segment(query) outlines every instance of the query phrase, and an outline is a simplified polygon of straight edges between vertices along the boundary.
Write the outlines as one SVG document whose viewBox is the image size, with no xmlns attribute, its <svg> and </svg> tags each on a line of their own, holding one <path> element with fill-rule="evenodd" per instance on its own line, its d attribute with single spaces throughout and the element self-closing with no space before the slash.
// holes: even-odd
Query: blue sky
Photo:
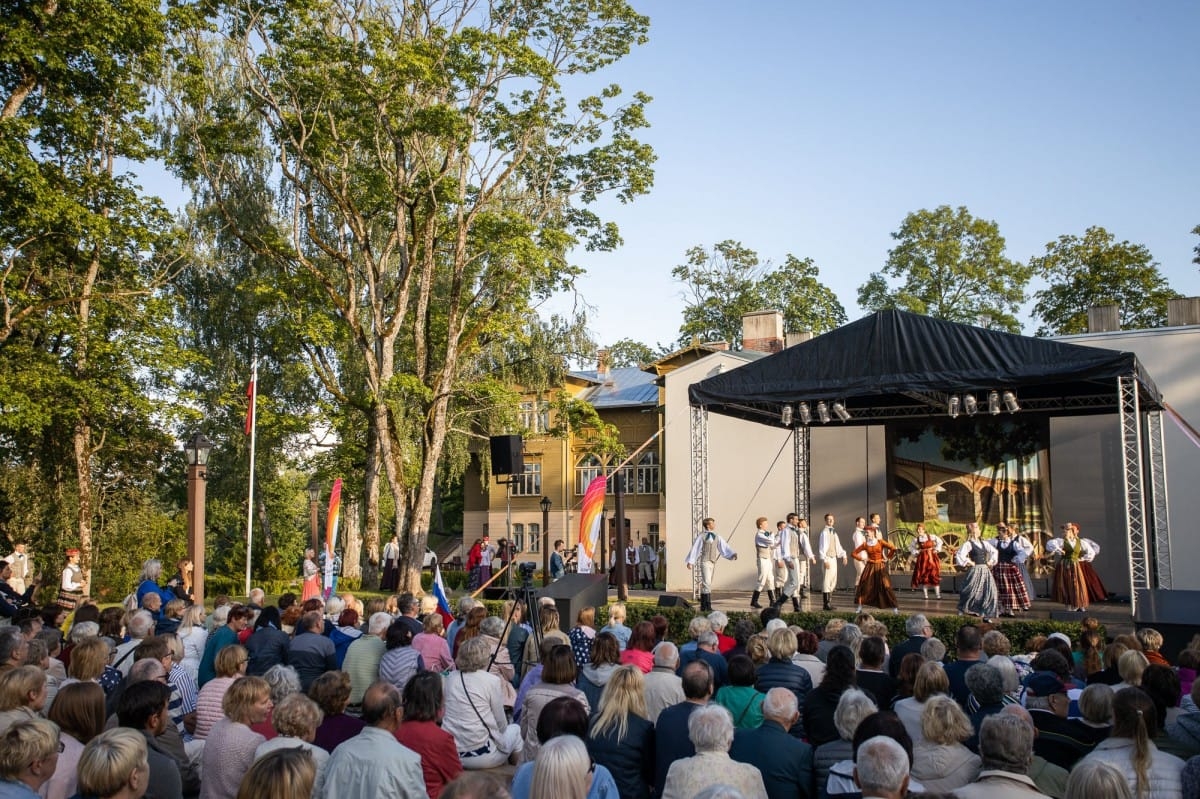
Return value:
<svg viewBox="0 0 1200 799">
<path fill-rule="evenodd" d="M 651 194 L 628 206 L 605 202 L 600 211 L 619 223 L 626 244 L 614 253 L 578 254 L 588 273 L 578 284 L 594 336 L 602 345 L 627 336 L 653 345 L 677 339 L 684 300 L 670 273 L 689 247 L 734 238 L 777 264 L 788 253 L 813 258 L 852 319 L 860 317 L 856 288 L 885 263 L 893 232 L 908 212 L 940 205 L 964 205 L 976 216 L 997 221 L 1011 259 L 1026 260 L 1062 234 L 1082 234 L 1091 224 L 1150 249 L 1174 290 L 1200 296 L 1200 268 L 1191 263 L 1200 216 L 1200 46 L 1200 2 L 856 2 L 632 0 L 651 20 L 650 41 L 603 75 L 603 80 L 652 95 L 646 139 L 657 150 L 656 181 Z M 559 297 L 546 310 L 568 313 L 578 298 Z M 1036 325 L 1025 316 L 1026 333 Z"/>
</svg>

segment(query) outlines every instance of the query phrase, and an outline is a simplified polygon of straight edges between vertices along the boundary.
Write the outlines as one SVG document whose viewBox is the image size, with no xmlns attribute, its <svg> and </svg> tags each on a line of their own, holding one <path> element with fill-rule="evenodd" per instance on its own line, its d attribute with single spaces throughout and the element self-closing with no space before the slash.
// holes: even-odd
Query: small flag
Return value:
<svg viewBox="0 0 1200 799">
<path fill-rule="evenodd" d="M 248 407 L 245 421 L 244 430 L 245 435 L 249 436 L 254 429 L 256 420 L 256 392 L 257 370 L 257 361 L 255 360 L 253 368 L 252 375 L 247 388 L 246 395 L 248 399 Z"/>
<path fill-rule="evenodd" d="M 434 577 L 432 585 L 432 591 L 438 602 L 438 612 L 442 619 L 444 627 L 448 629 L 454 617 L 449 604 L 446 593 L 440 570 L 440 564 L 435 565 Z"/>
</svg>

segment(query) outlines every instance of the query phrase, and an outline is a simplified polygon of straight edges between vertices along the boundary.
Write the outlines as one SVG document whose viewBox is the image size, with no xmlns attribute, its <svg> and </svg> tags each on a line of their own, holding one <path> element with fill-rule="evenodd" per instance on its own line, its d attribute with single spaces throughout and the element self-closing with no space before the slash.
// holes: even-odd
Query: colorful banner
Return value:
<svg viewBox="0 0 1200 799">
<path fill-rule="evenodd" d="M 327 515 L 327 524 L 325 546 L 324 585 L 327 592 L 331 591 L 334 584 L 334 557 L 336 537 L 340 512 L 340 497 L 342 486 L 342 478 L 336 478 L 333 484 Z"/>
<path fill-rule="evenodd" d="M 603 512 L 606 488 L 606 477 L 600 474 L 590 482 L 586 490 L 582 504 L 580 518 L 579 546 L 577 554 L 577 570 L 581 573 L 591 573 L 598 551 L 599 538 Z"/>
<path fill-rule="evenodd" d="M 248 408 L 244 426 L 244 431 L 245 435 L 250 436 L 256 425 L 257 372 L 257 359 L 255 359 L 250 380 L 247 389 L 246 394 L 248 401 Z"/>
</svg>

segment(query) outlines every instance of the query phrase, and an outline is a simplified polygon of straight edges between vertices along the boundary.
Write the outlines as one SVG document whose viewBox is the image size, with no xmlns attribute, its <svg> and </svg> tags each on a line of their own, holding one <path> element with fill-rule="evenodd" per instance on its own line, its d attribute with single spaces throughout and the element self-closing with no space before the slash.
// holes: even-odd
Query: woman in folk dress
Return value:
<svg viewBox="0 0 1200 799">
<path fill-rule="evenodd" d="M 997 562 L 998 554 L 994 546 L 980 538 L 980 529 L 977 523 L 967 524 L 968 538 L 958 550 L 955 559 L 957 567 L 968 569 L 965 581 L 959 592 L 958 613 L 982 617 L 986 622 L 997 616 L 999 609 L 999 600 L 997 587 L 990 568 Z"/>
<path fill-rule="evenodd" d="M 1025 558 L 1025 551 L 1021 544 L 1011 536 L 1011 532 L 1005 524 L 1001 523 L 997 525 L 997 538 L 991 541 L 997 552 L 997 562 L 992 568 L 992 574 L 997 586 L 1000 602 L 1000 616 L 1014 616 L 1017 612 L 1029 610 L 1031 606 L 1030 597 L 1024 581 L 1020 564 Z"/>
<path fill-rule="evenodd" d="M 890 582 L 887 566 L 887 558 L 895 552 L 896 548 L 888 542 L 881 539 L 877 528 L 869 526 L 865 530 L 865 541 L 851 553 L 856 556 L 866 553 L 866 561 L 863 572 L 856 587 L 856 601 L 860 613 L 864 604 L 884 609 L 891 608 L 898 614 L 898 603 Z"/>
<path fill-rule="evenodd" d="M 1046 544 L 1046 551 L 1057 558 L 1053 582 L 1053 599 L 1076 611 L 1086 611 L 1089 603 L 1089 593 L 1085 573 L 1082 567 L 1085 557 L 1089 560 L 1094 556 L 1087 542 L 1078 537 L 1078 527 L 1072 523 L 1068 523 L 1063 526 L 1063 536 L 1052 540 Z"/>
<path fill-rule="evenodd" d="M 917 523 L 916 534 L 910 545 L 910 551 L 915 557 L 911 588 L 922 588 L 926 600 L 929 596 L 929 587 L 935 588 L 935 598 L 940 599 L 941 562 L 939 556 L 943 547 L 943 542 L 940 537 L 927 533 L 923 523 Z"/>
<path fill-rule="evenodd" d="M 303 564 L 303 583 L 302 602 L 312 598 L 321 597 L 321 582 L 313 548 L 308 548 L 305 552 L 305 556 Z"/>
</svg>

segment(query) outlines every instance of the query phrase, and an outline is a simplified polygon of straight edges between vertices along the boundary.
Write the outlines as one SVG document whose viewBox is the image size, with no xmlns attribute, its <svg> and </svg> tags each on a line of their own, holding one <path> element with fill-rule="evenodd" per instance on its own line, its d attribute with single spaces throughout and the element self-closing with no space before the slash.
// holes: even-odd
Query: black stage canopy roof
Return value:
<svg viewBox="0 0 1200 799">
<path fill-rule="evenodd" d="M 1137 378 L 1141 410 L 1161 409 L 1162 397 L 1134 354 L 1006 333 L 895 310 L 881 311 L 778 353 L 696 383 L 689 390 L 690 403 L 713 412 L 784 427 L 781 416 L 784 406 L 808 401 L 817 424 L 816 403 L 841 401 L 851 416 L 844 424 L 877 424 L 892 418 L 946 416 L 949 398 L 970 393 L 977 398 L 980 414 L 986 414 L 989 391 L 1013 391 L 1022 410 L 1066 415 L 1119 412 L 1120 408 L 1118 377 Z"/>
</svg>

